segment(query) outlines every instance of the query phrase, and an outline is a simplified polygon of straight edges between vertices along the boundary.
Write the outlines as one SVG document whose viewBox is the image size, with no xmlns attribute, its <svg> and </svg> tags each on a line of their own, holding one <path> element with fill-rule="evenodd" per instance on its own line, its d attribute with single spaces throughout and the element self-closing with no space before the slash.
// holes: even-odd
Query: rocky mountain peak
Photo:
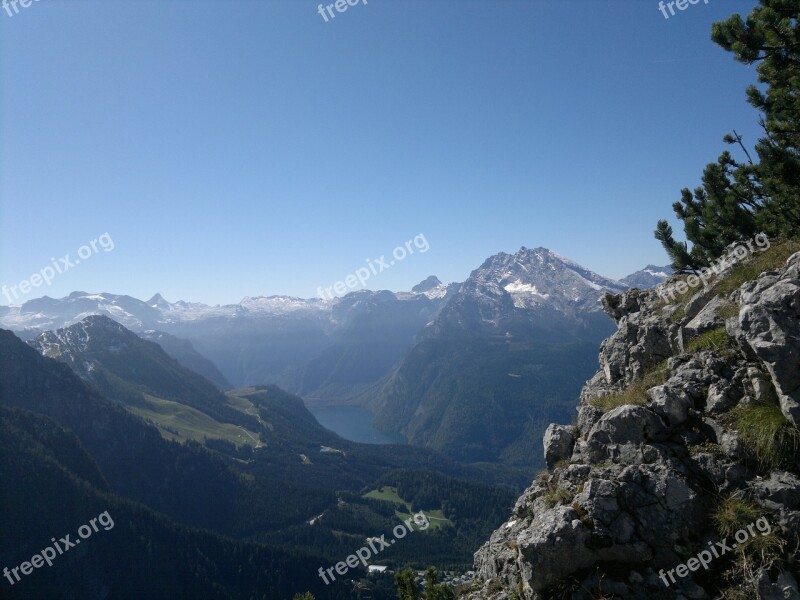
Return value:
<svg viewBox="0 0 800 600">
<path fill-rule="evenodd" d="M 421 282 L 412 288 L 412 293 L 425 293 L 443 284 L 436 276 L 432 275 Z"/>
<path fill-rule="evenodd" d="M 42 333 L 28 343 L 36 349 L 43 355 L 52 358 L 57 358 L 68 363 L 74 363 L 82 356 L 94 349 L 118 348 L 124 345 L 132 339 L 138 340 L 137 336 L 112 319 L 104 315 L 89 315 L 79 322 L 68 327 Z"/>
<path fill-rule="evenodd" d="M 160 293 L 156 293 L 154 296 L 147 301 L 147 304 L 152 307 L 158 309 L 169 309 L 170 303 L 163 298 Z"/>
<path fill-rule="evenodd" d="M 603 277 L 548 249 L 540 247 L 533 249 L 522 247 L 516 254 L 499 253 L 490 258 L 478 269 L 472 273 L 465 286 L 467 291 L 500 297 L 506 294 L 510 296 L 514 307 L 528 309 L 543 305 L 562 311 L 576 309 L 600 311 L 600 298 L 606 293 L 618 293 L 627 288 L 619 282 Z"/>
</svg>

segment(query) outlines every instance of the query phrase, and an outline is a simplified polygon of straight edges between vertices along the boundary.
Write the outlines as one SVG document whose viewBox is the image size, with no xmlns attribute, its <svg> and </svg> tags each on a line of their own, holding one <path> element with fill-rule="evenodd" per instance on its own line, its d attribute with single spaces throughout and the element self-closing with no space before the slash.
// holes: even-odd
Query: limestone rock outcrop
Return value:
<svg viewBox="0 0 800 600">
<path fill-rule="evenodd" d="M 774 271 L 768 271 L 734 289 L 721 285 L 737 268 L 732 264 L 707 285 L 678 297 L 668 292 L 676 277 L 652 290 L 634 290 L 604 299 L 605 312 L 618 323 L 618 331 L 601 344 L 599 372 L 584 386 L 573 425 L 551 424 L 542 440 L 548 467 L 521 496 L 508 519 L 475 554 L 476 582 L 460 596 L 472 600 L 542 600 L 554 598 L 685 599 L 721 598 L 800 599 L 800 309 L 800 256 L 797 252 Z M 757 522 L 759 529 L 749 522 L 748 540 L 734 539 L 747 518 Z M 698 568 L 698 557 L 711 558 Z"/>
</svg>

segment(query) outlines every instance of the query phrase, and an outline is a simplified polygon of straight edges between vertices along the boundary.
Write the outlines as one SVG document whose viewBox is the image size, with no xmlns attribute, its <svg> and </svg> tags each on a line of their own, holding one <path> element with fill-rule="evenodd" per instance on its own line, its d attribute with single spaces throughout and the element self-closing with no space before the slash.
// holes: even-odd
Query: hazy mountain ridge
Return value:
<svg viewBox="0 0 800 600">
<path fill-rule="evenodd" d="M 392 294 L 401 301 L 423 295 L 433 300 L 453 294 L 460 287 L 460 283 L 443 284 L 438 278 L 432 275 L 413 287 L 411 292 L 395 292 L 360 290 L 341 298 L 326 300 L 315 298 L 306 299 L 282 295 L 246 297 L 236 304 L 216 305 L 182 301 L 170 302 L 157 293 L 146 302 L 126 295 L 76 291 L 63 298 L 57 299 L 45 296 L 27 301 L 18 306 L 0 306 L 0 325 L 29 337 L 31 332 L 57 329 L 76 323 L 91 314 L 104 314 L 136 332 L 152 329 L 175 334 L 164 326 L 208 320 L 286 316 L 325 317 L 336 311 L 339 304 L 352 294 Z M 478 270 L 490 268 L 501 269 L 505 263 L 512 263 L 522 257 L 536 255 L 559 262 L 573 271 L 577 278 L 587 278 L 590 285 L 614 287 L 614 280 L 597 275 L 580 265 L 544 248 L 528 249 L 522 248 L 516 255 L 501 253 L 489 258 Z M 514 287 L 517 282 L 509 280 L 504 283 L 510 293 L 518 298 L 535 297 L 538 291 L 529 286 L 536 283 L 521 281 L 519 290 Z M 670 273 L 666 268 L 649 266 L 620 280 L 622 285 L 644 272 L 658 278 L 662 272 Z M 519 273 L 523 280 L 530 278 L 522 269 Z M 335 327 L 336 319 L 331 315 L 329 326 Z M 512 277 L 516 271 L 512 265 L 507 277 Z"/>
<path fill-rule="evenodd" d="M 202 376 L 213 383 L 221 390 L 231 390 L 233 386 L 218 369 L 215 364 L 197 352 L 191 342 L 161 331 L 147 330 L 139 334 L 143 339 L 157 343 L 168 355 L 175 359 L 181 364 Z"/>
<path fill-rule="evenodd" d="M 627 276 L 620 281 L 628 286 L 632 288 L 648 289 L 654 287 L 667 279 L 673 274 L 673 270 L 671 266 L 662 266 L 648 265 L 643 269 L 635 272 Z"/>
<path fill-rule="evenodd" d="M 275 382 L 301 393 L 314 391 L 305 380 L 319 378 L 321 386 L 348 394 L 336 380 L 365 376 L 358 368 L 340 375 L 342 365 L 331 364 L 329 373 L 319 374 L 320 365 L 325 363 L 325 352 L 337 353 L 336 347 L 352 347 L 359 326 L 356 322 L 363 315 L 365 323 L 374 322 L 373 311 L 384 309 L 385 328 L 377 327 L 374 336 L 358 354 L 373 361 L 383 361 L 383 374 L 408 347 L 416 334 L 442 306 L 451 286 L 440 285 L 422 293 L 403 293 L 360 291 L 329 301 L 281 296 L 246 298 L 236 305 L 215 306 L 179 301 L 171 304 L 158 294 L 146 302 L 127 296 L 78 292 L 59 300 L 45 297 L 8 309 L 0 322 L 26 338 L 36 337 L 41 331 L 70 326 L 93 314 L 105 315 L 137 333 L 157 330 L 190 342 L 198 354 L 211 361 L 222 374 L 222 379 L 237 387 Z M 200 369 L 197 357 L 190 358 L 169 338 L 164 346 L 190 368 Z M 374 344 L 383 344 L 380 352 L 375 353 Z M 396 314 L 386 308 L 387 303 L 396 309 Z M 204 372 L 213 375 L 206 365 Z"/>
</svg>

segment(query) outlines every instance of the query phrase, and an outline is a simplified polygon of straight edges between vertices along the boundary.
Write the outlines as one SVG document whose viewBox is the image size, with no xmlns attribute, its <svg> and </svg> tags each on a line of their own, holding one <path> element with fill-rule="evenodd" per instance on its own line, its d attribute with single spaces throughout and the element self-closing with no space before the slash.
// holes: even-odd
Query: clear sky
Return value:
<svg viewBox="0 0 800 600">
<path fill-rule="evenodd" d="M 734 128 L 752 142 L 758 134 L 756 113 L 745 103 L 744 88 L 755 80 L 755 70 L 736 62 L 710 41 L 710 25 L 734 12 L 749 13 L 755 2 L 704 0 L 665 20 L 655 0 L 367 0 L 324 22 L 315 0 L 201 1 L 40 0 L 10 16 L 0 11 L 0 284 L 15 285 L 67 254 L 73 262 L 79 247 L 108 232 L 115 249 L 97 253 L 20 298 L 61 297 L 75 290 L 122 293 L 146 299 L 158 291 L 171 301 L 238 302 L 244 296 L 283 294 L 312 297 L 319 286 L 328 286 L 422 233 L 429 246 L 370 279 L 369 288 L 403 290 L 433 273 L 445 281 L 461 281 L 493 253 L 546 246 L 603 275 L 619 278 L 648 264 L 668 262 L 652 234 L 657 218 L 670 217 L 681 187 L 698 185 L 703 167 L 723 150 L 722 136 Z"/>
</svg>

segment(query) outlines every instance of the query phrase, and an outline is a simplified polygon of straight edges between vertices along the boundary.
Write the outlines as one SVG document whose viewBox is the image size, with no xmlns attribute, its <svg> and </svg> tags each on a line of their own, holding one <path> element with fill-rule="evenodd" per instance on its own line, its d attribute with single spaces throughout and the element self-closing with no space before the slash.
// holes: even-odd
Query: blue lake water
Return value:
<svg viewBox="0 0 800 600">
<path fill-rule="evenodd" d="M 320 408 L 308 408 L 321 425 L 348 440 L 361 443 L 374 444 L 403 444 L 406 442 L 401 435 L 382 432 L 374 428 L 372 424 L 373 416 L 371 412 L 361 407 L 349 406 L 335 406 Z"/>
</svg>

